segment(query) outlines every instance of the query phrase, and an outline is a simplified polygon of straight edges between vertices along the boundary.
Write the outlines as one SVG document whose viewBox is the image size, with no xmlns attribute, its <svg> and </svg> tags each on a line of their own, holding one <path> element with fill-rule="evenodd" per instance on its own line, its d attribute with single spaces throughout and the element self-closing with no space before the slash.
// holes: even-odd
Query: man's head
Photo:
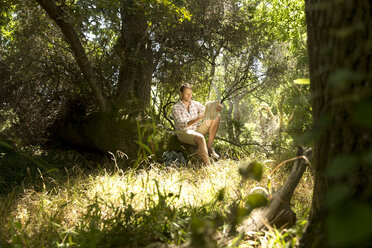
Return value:
<svg viewBox="0 0 372 248">
<path fill-rule="evenodd" d="M 184 84 L 182 84 L 180 88 L 180 94 L 181 100 L 186 102 L 190 102 L 192 97 L 192 89 L 190 84 L 186 83 Z"/>
</svg>

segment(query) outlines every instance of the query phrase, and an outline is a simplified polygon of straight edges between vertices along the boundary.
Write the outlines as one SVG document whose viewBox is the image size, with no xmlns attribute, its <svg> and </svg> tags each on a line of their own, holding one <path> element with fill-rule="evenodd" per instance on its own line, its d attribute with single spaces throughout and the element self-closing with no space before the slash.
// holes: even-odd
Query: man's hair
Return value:
<svg viewBox="0 0 372 248">
<path fill-rule="evenodd" d="M 187 88 L 192 89 L 191 85 L 188 83 L 183 83 L 180 88 L 180 92 L 184 93 L 182 92 Z"/>
</svg>

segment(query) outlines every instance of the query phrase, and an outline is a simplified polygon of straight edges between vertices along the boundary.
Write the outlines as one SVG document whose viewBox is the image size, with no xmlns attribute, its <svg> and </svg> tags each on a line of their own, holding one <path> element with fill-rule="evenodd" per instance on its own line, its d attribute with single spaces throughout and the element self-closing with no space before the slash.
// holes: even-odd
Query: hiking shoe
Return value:
<svg viewBox="0 0 372 248">
<path fill-rule="evenodd" d="M 213 147 L 209 147 L 211 148 L 208 148 L 208 153 L 209 151 L 210 156 L 217 159 L 221 157 L 215 152 L 215 151 Z"/>
</svg>

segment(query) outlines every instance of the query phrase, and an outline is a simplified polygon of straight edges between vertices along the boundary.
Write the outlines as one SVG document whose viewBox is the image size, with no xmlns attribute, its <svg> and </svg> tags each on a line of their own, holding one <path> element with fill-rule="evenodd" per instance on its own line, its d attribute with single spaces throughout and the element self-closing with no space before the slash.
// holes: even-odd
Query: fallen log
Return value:
<svg viewBox="0 0 372 248">
<path fill-rule="evenodd" d="M 309 159 L 311 155 L 311 149 L 306 149 L 302 147 L 298 147 L 296 160 L 289 176 L 282 188 L 272 195 L 272 198 L 268 206 L 253 210 L 251 214 L 237 229 L 239 233 L 245 233 L 267 229 L 271 226 L 275 226 L 279 228 L 284 227 L 289 227 L 295 224 L 296 220 L 296 215 L 290 207 L 290 201 L 297 186 L 306 168 L 306 166 L 310 164 Z"/>
</svg>

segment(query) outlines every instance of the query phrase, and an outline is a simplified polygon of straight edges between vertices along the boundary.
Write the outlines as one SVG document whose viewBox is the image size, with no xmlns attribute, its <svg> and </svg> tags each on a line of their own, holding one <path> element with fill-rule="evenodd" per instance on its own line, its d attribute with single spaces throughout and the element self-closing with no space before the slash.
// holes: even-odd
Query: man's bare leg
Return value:
<svg viewBox="0 0 372 248">
<path fill-rule="evenodd" d="M 208 151 L 206 143 L 205 138 L 202 134 L 196 134 L 194 138 L 195 142 L 198 146 L 198 151 L 197 151 L 202 160 L 204 164 L 209 165 L 210 163 L 209 158 Z"/>
</svg>

